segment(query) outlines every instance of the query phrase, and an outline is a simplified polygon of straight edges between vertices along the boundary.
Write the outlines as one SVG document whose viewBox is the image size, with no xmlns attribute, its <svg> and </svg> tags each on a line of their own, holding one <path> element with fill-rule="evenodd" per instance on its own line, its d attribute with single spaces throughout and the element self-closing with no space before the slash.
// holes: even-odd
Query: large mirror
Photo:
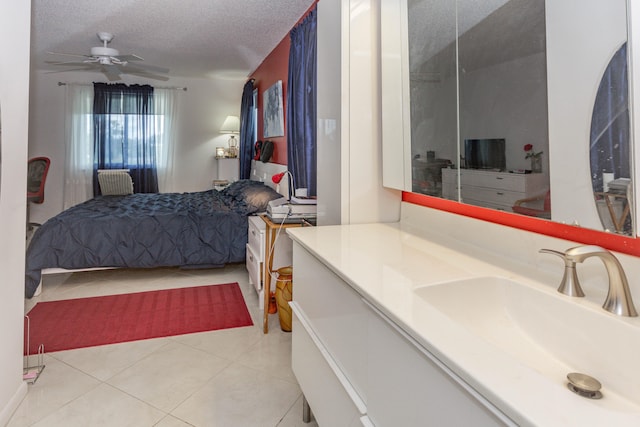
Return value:
<svg viewBox="0 0 640 427">
<path fill-rule="evenodd" d="M 390 187 L 478 206 L 629 236 L 636 236 L 632 191 L 633 178 L 627 38 L 627 0 L 484 0 L 382 0 L 382 59 L 384 184 Z"/>
</svg>

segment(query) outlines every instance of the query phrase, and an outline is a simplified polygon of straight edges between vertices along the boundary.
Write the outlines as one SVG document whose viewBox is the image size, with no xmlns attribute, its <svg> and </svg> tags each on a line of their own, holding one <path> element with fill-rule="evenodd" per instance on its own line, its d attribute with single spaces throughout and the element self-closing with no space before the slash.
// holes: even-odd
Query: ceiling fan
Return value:
<svg viewBox="0 0 640 427">
<path fill-rule="evenodd" d="M 86 59 L 79 61 L 46 61 L 47 64 L 80 67 L 60 71 L 74 71 L 79 70 L 88 71 L 95 70 L 100 71 L 111 81 L 121 80 L 121 74 L 130 74 L 157 80 L 169 80 L 168 76 L 162 75 L 168 73 L 169 69 L 148 64 L 143 64 L 139 62 L 145 60 L 136 54 L 120 55 L 118 50 L 106 46 L 115 38 L 113 34 L 106 32 L 98 32 L 97 36 L 103 44 L 103 46 L 91 47 L 91 55 L 50 52 L 46 52 L 50 54 L 77 57 Z"/>
</svg>

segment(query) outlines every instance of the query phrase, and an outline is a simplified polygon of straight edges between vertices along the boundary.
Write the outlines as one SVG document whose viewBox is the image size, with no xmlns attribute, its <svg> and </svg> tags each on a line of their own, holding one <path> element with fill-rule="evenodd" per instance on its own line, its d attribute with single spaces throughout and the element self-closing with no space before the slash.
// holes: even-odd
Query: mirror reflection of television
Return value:
<svg viewBox="0 0 640 427">
<path fill-rule="evenodd" d="M 502 171 L 506 170 L 505 138 L 500 139 L 465 139 L 464 143 L 465 163 L 467 169 L 478 169 L 497 170 Z"/>
</svg>

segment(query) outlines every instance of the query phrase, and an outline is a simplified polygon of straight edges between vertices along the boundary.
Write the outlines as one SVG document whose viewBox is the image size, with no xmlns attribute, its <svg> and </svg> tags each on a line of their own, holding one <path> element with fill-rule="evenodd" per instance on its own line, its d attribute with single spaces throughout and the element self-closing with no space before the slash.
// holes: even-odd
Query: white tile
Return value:
<svg viewBox="0 0 640 427">
<path fill-rule="evenodd" d="M 292 426 L 317 427 L 315 423 L 301 424 L 301 394 L 290 368 L 291 335 L 280 330 L 277 314 L 269 316 L 270 330 L 268 335 L 262 334 L 262 313 L 258 307 L 257 294 L 250 284 L 244 264 L 235 264 L 219 269 L 196 270 L 164 269 L 121 269 L 45 276 L 43 295 L 25 301 L 25 307 L 44 301 L 183 287 L 238 282 L 254 322 L 253 326 L 58 352 L 47 355 L 45 371 L 36 384 L 29 387 L 29 393 L 10 422 L 11 427 L 30 426 L 39 421 L 39 426 L 110 425 L 125 425 L 171 427 L 226 425 L 233 426 Z M 175 408 L 173 415 L 166 414 Z"/>
<path fill-rule="evenodd" d="M 127 427 L 152 426 L 165 416 L 163 412 L 106 384 L 102 384 L 90 392 L 82 396 L 35 424 L 34 427 L 84 427 L 88 426 L 97 427 L 103 426 L 108 427 Z"/>
<path fill-rule="evenodd" d="M 269 374 L 293 383 L 297 383 L 291 367 L 291 333 L 284 332 L 280 330 L 279 325 L 270 324 L 270 329 L 268 335 L 263 335 L 261 340 L 260 340 L 238 359 L 238 363 L 257 369 Z"/>
<path fill-rule="evenodd" d="M 102 381 L 105 381 L 141 360 L 168 343 L 169 338 L 160 338 L 92 347 L 51 353 L 52 357 L 76 368 Z"/>
<path fill-rule="evenodd" d="M 193 427 L 192 425 L 170 415 L 167 415 L 158 423 L 153 427 Z"/>
<path fill-rule="evenodd" d="M 230 360 L 236 360 L 245 353 L 262 338 L 263 333 L 255 326 L 250 326 L 183 335 L 171 337 L 171 339 L 181 343 L 198 349 L 219 357 Z"/>
<path fill-rule="evenodd" d="M 201 387 L 216 374 L 229 365 L 229 361 L 176 342 L 170 342 L 137 363 L 108 380 L 108 383 L 158 408 L 168 412 L 174 408 Z"/>
<path fill-rule="evenodd" d="M 97 387 L 101 382 L 63 363 L 45 355 L 44 362 L 45 368 L 36 383 L 29 386 L 27 395 L 13 416 L 9 426 L 13 427 L 30 425 L 54 412 L 70 402 Z"/>
<path fill-rule="evenodd" d="M 317 422 L 313 416 L 313 413 L 309 423 L 303 423 L 303 398 L 301 395 L 286 415 L 280 422 L 276 427 L 318 427 Z"/>
<path fill-rule="evenodd" d="M 195 426 L 231 426 L 254 427 L 276 426 L 289 410 L 297 399 L 302 395 L 298 386 L 289 382 L 277 379 L 263 372 L 246 367 L 240 364 L 233 364 L 215 377 L 186 401 L 174 410 L 171 414 Z"/>
</svg>

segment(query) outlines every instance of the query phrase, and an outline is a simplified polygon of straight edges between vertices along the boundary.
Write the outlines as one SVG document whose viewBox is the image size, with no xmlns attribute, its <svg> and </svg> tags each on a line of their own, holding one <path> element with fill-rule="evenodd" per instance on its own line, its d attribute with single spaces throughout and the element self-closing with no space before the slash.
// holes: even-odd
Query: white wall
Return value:
<svg viewBox="0 0 640 427">
<path fill-rule="evenodd" d="M 411 159 L 418 155 L 424 160 L 427 156 L 427 151 L 435 151 L 436 158 L 448 159 L 456 165 L 459 165 L 458 147 L 457 140 L 458 135 L 457 114 L 457 82 L 455 76 L 444 78 L 439 82 L 412 82 L 410 99 L 422 99 L 428 102 L 414 103 L 410 110 L 411 118 Z"/>
<path fill-rule="evenodd" d="M 543 52 L 492 66 L 468 72 L 460 79 L 460 129 L 461 153 L 464 157 L 463 140 L 471 138 L 506 138 L 506 169 L 531 169 L 531 162 L 525 157 L 524 144 L 532 144 L 535 152 L 543 152 L 544 171 L 548 173 L 547 165 L 549 157 L 548 153 L 547 98 L 545 91 L 541 89 L 541 82 L 546 81 L 545 57 Z"/>
<path fill-rule="evenodd" d="M 152 81 L 127 76 L 123 82 L 129 84 L 148 84 L 161 87 L 187 87 L 188 91 L 178 91 L 180 124 L 178 133 L 173 184 L 169 191 L 181 192 L 211 189 L 212 180 L 217 177 L 215 157 L 215 146 L 227 146 L 228 135 L 220 135 L 219 129 L 227 115 L 239 115 L 244 80 L 210 79 L 189 79 L 173 78 L 166 82 Z M 75 72 L 63 73 L 50 73 L 36 72 L 32 74 L 31 85 L 29 141 L 29 157 L 42 155 L 50 157 L 52 162 L 45 190 L 45 202 L 41 205 L 31 205 L 31 217 L 36 223 L 44 221 L 62 210 L 63 196 L 65 150 L 64 118 L 65 86 L 59 86 L 57 82 L 89 83 L 96 81 L 103 81 L 100 74 Z"/>
<path fill-rule="evenodd" d="M 30 33 L 30 1 L 0 0 L 0 49 L 3 53 L 0 57 L 0 116 L 1 126 L 0 221 L 1 227 L 0 266 L 1 277 L 0 292 L 0 425 L 5 425 L 28 390 L 22 379 L 23 320 L 24 312 L 24 267 L 26 196 L 26 166 L 27 154 Z"/>
<path fill-rule="evenodd" d="M 343 97 L 342 108 L 348 108 L 348 143 L 343 146 L 343 157 L 348 149 L 349 174 L 346 184 L 349 193 L 348 204 L 349 214 L 348 223 L 390 222 L 399 220 L 401 192 L 382 187 L 382 126 L 380 64 L 380 2 L 376 0 L 352 0 L 349 2 L 348 43 L 349 64 L 347 69 L 343 64 L 342 71 L 348 73 L 348 104 Z"/>
<path fill-rule="evenodd" d="M 382 187 L 381 102 L 379 68 L 380 59 L 379 32 L 379 2 L 375 0 L 323 0 L 318 3 L 318 205 L 320 225 L 381 222 L 390 222 L 399 220 L 401 192 Z M 331 129 L 335 122 L 337 130 Z"/>
<path fill-rule="evenodd" d="M 342 46 L 341 31 L 343 16 L 341 4 L 342 0 L 323 0 L 317 3 L 317 61 L 318 65 L 317 84 L 317 163 L 318 225 L 327 225 L 340 224 L 342 216 L 341 201 L 341 168 L 336 166 L 341 164 L 342 120 L 341 98 L 342 90 L 342 50 L 335 47 Z M 335 173 L 323 173 L 334 169 Z"/>
</svg>

